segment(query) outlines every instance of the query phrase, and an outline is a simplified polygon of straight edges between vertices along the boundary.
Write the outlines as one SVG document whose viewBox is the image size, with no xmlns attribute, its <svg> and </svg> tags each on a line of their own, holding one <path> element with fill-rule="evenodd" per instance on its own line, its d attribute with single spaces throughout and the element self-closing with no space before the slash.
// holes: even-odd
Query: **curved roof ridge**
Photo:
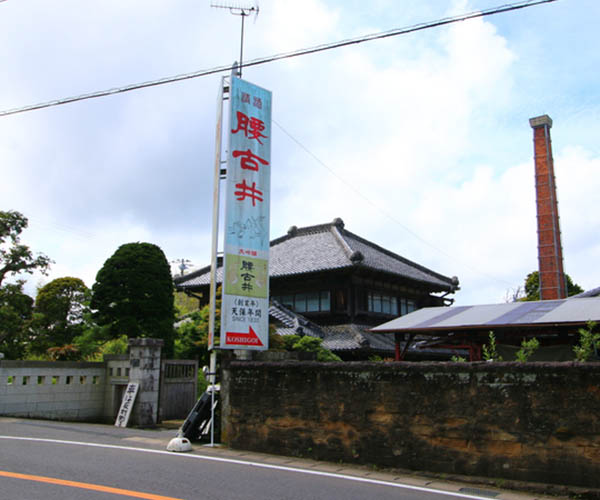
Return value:
<svg viewBox="0 0 600 500">
<path fill-rule="evenodd" d="M 330 231 L 341 246 L 349 260 L 352 256 L 354 251 L 350 245 L 345 239 L 341 233 L 338 226 L 334 224 L 330 224 Z"/>
<path fill-rule="evenodd" d="M 285 235 L 279 237 L 274 239 L 270 241 L 270 246 L 273 246 L 296 236 L 301 235 L 315 234 L 328 231 L 337 221 L 342 219 L 335 219 L 333 222 L 329 223 L 307 226 L 299 228 L 295 225 L 290 227 Z"/>
</svg>

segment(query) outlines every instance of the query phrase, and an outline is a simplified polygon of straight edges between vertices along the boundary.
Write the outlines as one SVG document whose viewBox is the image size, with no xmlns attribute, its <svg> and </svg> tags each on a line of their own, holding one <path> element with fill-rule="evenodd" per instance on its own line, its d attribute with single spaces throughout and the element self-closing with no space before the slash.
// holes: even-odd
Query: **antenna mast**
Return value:
<svg viewBox="0 0 600 500">
<path fill-rule="evenodd" d="M 237 76 L 241 78 L 242 74 L 243 58 L 244 29 L 245 18 L 253 13 L 257 16 L 259 12 L 258 3 L 252 6 L 242 5 L 235 3 L 226 4 L 216 3 L 212 3 L 210 7 L 228 9 L 231 14 L 241 16 L 241 28 L 240 51 L 240 58 L 238 67 Z"/>
</svg>

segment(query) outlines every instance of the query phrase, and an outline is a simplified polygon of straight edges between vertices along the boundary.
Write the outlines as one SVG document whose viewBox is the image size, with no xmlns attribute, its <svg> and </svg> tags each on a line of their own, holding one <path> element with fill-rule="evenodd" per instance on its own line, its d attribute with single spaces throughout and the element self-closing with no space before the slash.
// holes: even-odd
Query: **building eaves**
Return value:
<svg viewBox="0 0 600 500">
<path fill-rule="evenodd" d="M 352 250 L 353 255 L 357 255 L 362 258 L 355 260 L 355 264 L 360 265 L 382 272 L 393 274 L 419 282 L 436 286 L 442 291 L 453 291 L 458 290 L 458 279 L 455 277 L 446 277 L 384 248 L 344 229 L 342 234 L 347 244 Z"/>
</svg>

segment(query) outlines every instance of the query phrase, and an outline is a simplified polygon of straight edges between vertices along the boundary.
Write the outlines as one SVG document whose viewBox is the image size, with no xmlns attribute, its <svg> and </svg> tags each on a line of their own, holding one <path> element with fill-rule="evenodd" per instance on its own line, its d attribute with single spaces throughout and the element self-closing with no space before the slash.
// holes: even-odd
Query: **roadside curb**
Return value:
<svg viewBox="0 0 600 500">
<path fill-rule="evenodd" d="M 194 442 L 193 454 L 220 456 L 250 462 L 259 462 L 297 469 L 316 470 L 330 473 L 406 484 L 419 487 L 429 488 L 503 500 L 520 500 L 526 498 L 531 499 L 533 494 L 536 498 L 575 498 L 589 500 L 600 499 L 600 489 L 596 489 L 562 485 L 546 484 L 522 481 L 474 476 L 453 475 L 401 469 L 374 469 L 370 467 L 356 464 L 323 462 L 305 458 L 282 456 L 250 451 L 231 449 L 219 443 L 213 447 L 199 442 Z"/>
</svg>

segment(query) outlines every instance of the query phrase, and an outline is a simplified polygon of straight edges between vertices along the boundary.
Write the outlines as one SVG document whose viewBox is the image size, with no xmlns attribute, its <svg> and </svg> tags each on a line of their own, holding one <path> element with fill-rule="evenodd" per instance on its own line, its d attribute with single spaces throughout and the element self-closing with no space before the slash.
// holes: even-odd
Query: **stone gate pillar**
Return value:
<svg viewBox="0 0 600 500">
<path fill-rule="evenodd" d="M 161 350 L 164 343 L 162 339 L 146 338 L 135 338 L 128 341 L 129 345 L 130 367 L 129 381 L 139 383 L 138 394 L 132 412 L 132 424 L 140 426 L 155 426 L 158 422 L 159 395 L 161 360 Z"/>
</svg>

